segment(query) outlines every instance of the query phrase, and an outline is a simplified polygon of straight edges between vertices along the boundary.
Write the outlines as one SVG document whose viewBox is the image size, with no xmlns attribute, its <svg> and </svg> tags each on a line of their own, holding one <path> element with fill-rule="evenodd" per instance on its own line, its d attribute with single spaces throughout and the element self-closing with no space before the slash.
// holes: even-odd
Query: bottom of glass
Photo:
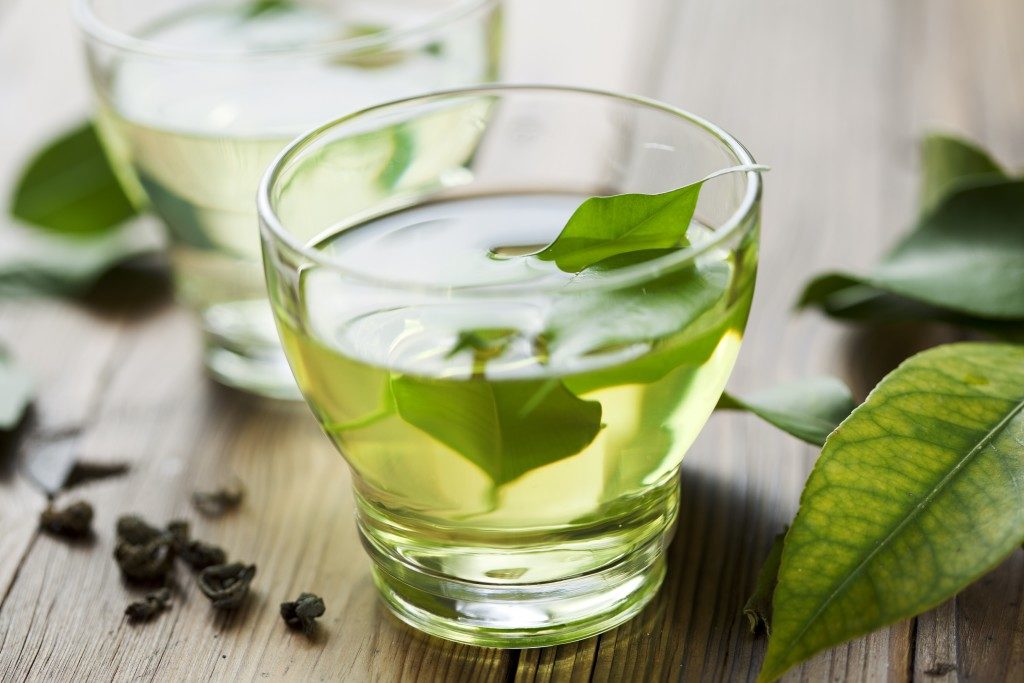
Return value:
<svg viewBox="0 0 1024 683">
<path fill-rule="evenodd" d="M 204 310 L 201 317 L 205 336 L 204 362 L 209 373 L 219 383 L 250 393 L 269 398 L 283 400 L 300 400 L 301 396 L 279 342 L 267 300 L 251 300 L 216 304 Z"/>
<path fill-rule="evenodd" d="M 426 633 L 449 640 L 481 646 L 503 648 L 527 648 L 558 645 L 586 638 L 614 628 L 636 615 L 656 594 L 665 576 L 664 552 L 668 537 L 665 533 L 611 565 L 584 575 L 545 583 L 504 585 L 467 582 L 424 573 L 386 556 L 364 537 L 364 543 L 374 561 L 374 580 L 386 604 L 399 619 Z"/>
</svg>

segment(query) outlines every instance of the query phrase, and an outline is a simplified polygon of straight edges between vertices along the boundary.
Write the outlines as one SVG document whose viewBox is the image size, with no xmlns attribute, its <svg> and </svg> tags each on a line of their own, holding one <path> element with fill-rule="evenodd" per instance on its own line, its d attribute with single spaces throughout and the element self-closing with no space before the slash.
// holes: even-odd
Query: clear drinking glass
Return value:
<svg viewBox="0 0 1024 683">
<path fill-rule="evenodd" d="M 169 228 L 171 258 L 179 299 L 198 312 L 205 335 L 207 368 L 218 381 L 263 395 L 299 398 L 281 351 L 262 283 L 253 198 L 262 171 L 287 142 L 315 125 L 343 113 L 417 92 L 494 80 L 499 32 L 499 0 L 76 0 L 76 15 L 85 35 L 89 65 L 98 100 L 97 121 L 105 147 L 133 201 L 150 206 Z"/>
<path fill-rule="evenodd" d="M 533 255 L 554 239 L 576 207 L 590 195 L 668 192 L 720 169 L 753 162 L 739 142 L 709 122 L 655 101 L 581 89 L 503 86 L 448 91 L 381 105 L 338 119 L 291 144 L 266 173 L 258 194 L 267 286 L 285 351 L 305 400 L 352 469 L 359 527 L 383 599 L 401 619 L 431 634 L 480 645 L 518 647 L 550 645 L 586 637 L 622 623 L 652 598 L 664 577 L 664 549 L 675 525 L 680 462 L 715 406 L 735 361 L 751 303 L 757 260 L 760 178 L 757 172 L 734 172 L 705 182 L 693 221 L 678 226 L 682 246 L 572 273 Z"/>
</svg>

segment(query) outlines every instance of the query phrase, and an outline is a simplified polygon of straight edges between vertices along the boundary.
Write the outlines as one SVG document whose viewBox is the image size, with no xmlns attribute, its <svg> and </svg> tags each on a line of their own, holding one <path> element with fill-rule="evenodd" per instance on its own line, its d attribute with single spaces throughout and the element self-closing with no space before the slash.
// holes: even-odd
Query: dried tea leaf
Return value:
<svg viewBox="0 0 1024 683">
<path fill-rule="evenodd" d="M 169 603 L 171 595 L 170 589 L 165 587 L 157 591 L 146 596 L 143 600 L 130 603 L 125 609 L 125 613 L 129 620 L 134 623 L 149 621 L 156 617 L 160 613 L 169 607 Z"/>
<path fill-rule="evenodd" d="M 294 601 L 281 603 L 280 608 L 281 615 L 288 627 L 297 630 L 302 630 L 307 636 L 312 634 L 316 626 L 315 620 L 325 613 L 325 604 L 321 597 L 314 594 L 304 592 Z"/>
<path fill-rule="evenodd" d="M 165 532 L 158 528 L 151 525 L 138 515 L 126 515 L 120 517 L 117 521 L 116 530 L 116 534 L 119 540 L 123 540 L 136 545 L 145 543 L 164 536 Z"/>
<path fill-rule="evenodd" d="M 240 606 L 248 594 L 250 585 L 256 573 L 256 566 L 235 562 L 235 563 L 215 565 L 204 569 L 200 572 L 197 581 L 200 589 L 206 597 L 210 599 L 214 608 L 227 610 L 234 609 Z"/>
<path fill-rule="evenodd" d="M 152 526 L 140 517 L 135 515 L 126 515 L 117 520 L 117 542 L 114 553 L 114 557 L 125 577 L 130 581 L 140 583 L 155 583 L 164 582 L 172 571 L 175 557 L 174 538 L 170 533 Z"/>
<path fill-rule="evenodd" d="M 219 517 L 240 506 L 245 496 L 245 491 L 241 482 L 237 481 L 230 487 L 223 487 L 214 491 L 193 493 L 192 500 L 194 507 L 201 513 L 209 517 Z"/>
<path fill-rule="evenodd" d="M 189 522 L 182 520 L 176 520 L 168 524 L 168 533 L 172 536 L 172 540 L 177 556 L 196 571 L 200 571 L 208 567 L 227 563 L 227 553 L 219 547 L 190 537 Z"/>
<path fill-rule="evenodd" d="M 173 570 L 174 552 L 170 537 L 165 536 L 142 544 L 134 544 L 123 539 L 118 542 L 115 548 L 114 556 L 124 576 L 132 582 L 143 583 L 157 583 L 165 581 L 167 577 Z"/>
<path fill-rule="evenodd" d="M 84 501 L 77 501 L 62 509 L 58 509 L 51 505 L 46 508 L 40 515 L 40 528 L 50 534 L 66 538 L 82 538 L 92 534 L 91 524 L 94 514 L 92 506 Z"/>
</svg>

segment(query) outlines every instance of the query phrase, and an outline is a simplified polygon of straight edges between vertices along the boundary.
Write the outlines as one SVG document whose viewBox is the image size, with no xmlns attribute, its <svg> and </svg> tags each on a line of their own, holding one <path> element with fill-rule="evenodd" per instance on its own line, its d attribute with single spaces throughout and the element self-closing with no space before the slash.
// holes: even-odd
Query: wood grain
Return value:
<svg viewBox="0 0 1024 683">
<path fill-rule="evenodd" d="M 207 384 L 199 369 L 200 342 L 189 315 L 159 296 L 144 309 L 98 297 L 86 304 L 0 301 L 0 340 L 37 376 L 41 398 L 17 448 L 0 460 L 0 680 L 123 680 L 568 681 L 753 680 L 763 656 L 764 640 L 750 635 L 740 611 L 775 533 L 791 518 L 815 452 L 743 415 L 715 416 L 684 463 L 681 513 L 665 585 L 655 602 L 636 619 L 609 633 L 563 647 L 517 652 L 471 648 L 425 637 L 398 623 L 377 603 L 354 529 L 347 470 L 303 409 L 263 403 Z M 869 266 L 910 219 L 915 206 L 916 140 L 925 129 L 951 128 L 974 136 L 1016 167 L 1024 163 L 1024 44 L 1019 40 L 1024 4 L 1014 0 L 866 0 L 856 3 L 732 0 L 638 3 L 519 0 L 508 23 L 509 57 L 517 80 L 569 81 L 646 92 L 711 118 L 733 132 L 774 169 L 767 179 L 760 286 L 733 387 L 741 391 L 839 367 L 857 387 L 881 371 L 859 360 L 865 348 L 891 348 L 894 357 L 917 342 L 906 330 L 854 334 L 812 315 L 792 316 L 791 305 L 802 282 L 819 269 Z M 822 654 L 786 677 L 793 681 L 1024 680 L 1024 552 L 1018 551 L 996 571 L 938 610 Z M 6 187 L 32 146 L 81 114 L 87 99 L 64 2 L 16 0 L 0 11 L 0 97 L 0 108 L 0 187 Z M 111 558 L 113 520 L 129 510 L 161 522 L 180 515 L 192 519 L 196 534 L 259 566 L 253 599 L 234 617 L 216 616 L 184 570 L 172 610 L 147 626 L 131 627 L 121 613 L 137 591 L 123 582 Z M 69 545 L 35 533 L 35 518 L 45 498 L 24 476 L 24 460 L 44 456 L 48 449 L 70 449 L 84 460 L 131 463 L 129 475 L 88 484 L 72 492 L 97 504 L 96 538 L 91 545 Z M 200 519 L 188 506 L 190 491 L 238 477 L 251 492 L 241 511 L 219 520 Z M 324 595 L 329 613 L 312 641 L 284 629 L 276 606 L 306 589 Z"/>
</svg>

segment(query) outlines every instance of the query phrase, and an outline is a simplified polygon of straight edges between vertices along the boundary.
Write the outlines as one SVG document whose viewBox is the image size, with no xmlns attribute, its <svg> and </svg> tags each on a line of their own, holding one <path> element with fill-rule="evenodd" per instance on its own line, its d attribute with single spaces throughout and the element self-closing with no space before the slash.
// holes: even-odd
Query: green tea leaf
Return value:
<svg viewBox="0 0 1024 683">
<path fill-rule="evenodd" d="M 921 206 L 926 210 L 936 205 L 957 185 L 966 181 L 985 177 L 998 178 L 1005 178 L 1006 174 L 994 160 L 983 150 L 972 143 L 957 137 L 941 134 L 931 134 L 922 141 L 922 168 L 923 182 L 921 194 Z"/>
<path fill-rule="evenodd" d="M 965 316 L 993 320 L 1024 320 L 1024 180 L 986 180 L 956 189 L 931 212 L 923 216 L 916 229 L 895 248 L 870 275 L 864 277 L 838 273 L 822 276 L 811 282 L 800 297 L 800 306 L 814 305 L 824 307 L 859 301 L 876 290 L 896 295 Z"/>
<path fill-rule="evenodd" d="M 584 401 L 572 394 L 558 380 L 490 382 L 482 380 L 455 382 L 405 376 L 392 378 L 392 390 L 399 415 L 405 420 L 464 456 L 487 474 L 497 487 L 513 481 L 527 472 L 578 453 L 592 441 L 601 429 L 601 404 L 596 401 Z"/>
<path fill-rule="evenodd" d="M 1008 341 L 1024 342 L 1024 321 L 1012 321 L 992 320 L 963 314 L 887 292 L 860 282 L 856 279 L 840 274 L 826 274 L 815 279 L 807 287 L 797 307 L 816 306 L 831 317 L 842 320 L 877 323 L 908 322 L 940 322 L 978 331 Z"/>
<path fill-rule="evenodd" d="M 107 231 L 138 213 L 122 189 L 104 153 L 93 125 L 85 123 L 52 142 L 32 159 L 19 180 L 12 200 L 11 211 L 14 216 L 29 223 L 63 234 L 93 235 Z"/>
<path fill-rule="evenodd" d="M 704 181 L 699 182 L 661 194 L 627 194 L 589 198 L 578 207 L 556 239 L 536 256 L 539 260 L 554 261 L 561 271 L 576 273 L 608 258 L 632 252 L 680 248 L 688 245 L 686 235 L 696 207 L 699 193 Z"/>
<path fill-rule="evenodd" d="M 0 431 L 9 431 L 17 427 L 21 421 L 32 398 L 33 390 L 33 383 L 29 374 L 17 365 L 0 350 Z"/>
<path fill-rule="evenodd" d="M 728 263 L 711 262 L 694 266 L 687 266 L 651 279 L 639 285 L 622 289 L 583 289 L 574 293 L 572 282 L 556 300 L 545 333 L 552 358 L 574 358 L 632 344 L 647 344 L 681 331 L 724 298 L 732 271 Z M 664 253 L 660 251 L 646 251 L 619 255 L 581 271 L 576 282 L 594 281 L 615 269 L 607 264 L 618 262 L 631 265 L 646 255 Z"/>
<path fill-rule="evenodd" d="M 786 538 L 773 602 L 772 637 L 759 680 L 773 681 L 795 664 L 826 648 L 934 607 L 985 574 L 1024 541 L 1024 507 L 1020 485 L 1024 478 L 1024 346 L 967 343 L 941 346 L 914 356 L 886 377 L 859 408 L 830 436 L 802 494 L 800 509 Z"/>
<path fill-rule="evenodd" d="M 243 10 L 243 16 L 248 19 L 258 17 L 268 13 L 292 9 L 296 7 L 294 0 L 252 0 Z"/>
<path fill-rule="evenodd" d="M 51 294 L 73 294 L 87 290 L 106 272 L 120 264 L 142 256 L 160 253 L 164 244 L 163 234 L 156 225 L 143 221 L 128 222 L 102 234 L 65 236 L 12 226 L 6 227 L 1 234 L 6 246 L 0 253 L 0 295 Z"/>
<path fill-rule="evenodd" d="M 751 633 L 756 633 L 760 628 L 764 628 L 766 635 L 771 636 L 771 602 L 777 579 L 785 538 L 788 526 L 775 536 L 769 553 L 762 566 L 757 578 L 754 592 L 743 607 L 743 613 L 747 617 Z"/>
<path fill-rule="evenodd" d="M 830 377 L 816 377 L 785 384 L 741 398 L 726 393 L 722 395 L 717 406 L 718 410 L 744 410 L 754 414 L 782 430 L 808 443 L 821 446 L 840 423 L 850 415 L 856 404 L 849 389 L 840 380 Z"/>
<path fill-rule="evenodd" d="M 552 261 L 564 272 L 577 273 L 611 258 L 637 252 L 678 249 L 689 245 L 686 235 L 695 212 L 701 188 L 705 182 L 730 173 L 767 171 L 768 167 L 760 165 L 741 165 L 718 170 L 689 185 L 660 194 L 625 194 L 589 198 L 578 207 L 554 241 L 535 256 L 541 260 Z"/>
</svg>

